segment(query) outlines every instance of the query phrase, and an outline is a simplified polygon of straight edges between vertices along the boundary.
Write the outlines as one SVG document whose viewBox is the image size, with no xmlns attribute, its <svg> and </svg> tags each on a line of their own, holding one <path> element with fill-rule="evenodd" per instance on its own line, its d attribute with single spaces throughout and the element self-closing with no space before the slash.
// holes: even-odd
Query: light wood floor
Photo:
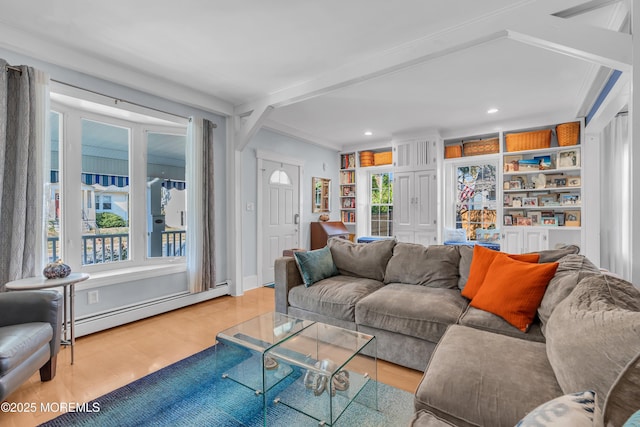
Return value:
<svg viewBox="0 0 640 427">
<path fill-rule="evenodd" d="M 51 382 L 41 383 L 37 373 L 6 400 L 16 404 L 13 409 L 37 407 L 36 412 L 18 413 L 0 412 L 0 427 L 23 427 L 34 426 L 56 417 L 60 413 L 40 411 L 41 403 L 54 407 L 59 403 L 81 403 L 91 400 L 215 344 L 215 337 L 218 332 L 257 315 L 274 310 L 274 291 L 268 287 L 246 292 L 242 297 L 225 296 L 102 332 L 79 338 L 76 342 L 74 365 L 70 365 L 70 349 L 63 347 L 59 353 L 56 377 Z M 405 368 L 379 360 L 377 376 L 379 381 L 410 392 L 414 392 L 422 376 L 421 372 Z"/>
</svg>

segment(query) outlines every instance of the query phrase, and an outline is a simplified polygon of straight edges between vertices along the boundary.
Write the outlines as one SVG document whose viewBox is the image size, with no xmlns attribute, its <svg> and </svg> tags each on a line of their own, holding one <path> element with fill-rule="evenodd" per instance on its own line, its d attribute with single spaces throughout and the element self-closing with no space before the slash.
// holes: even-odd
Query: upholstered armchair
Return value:
<svg viewBox="0 0 640 427">
<path fill-rule="evenodd" d="M 0 402 L 4 399 L 39 370 L 41 381 L 49 381 L 56 375 L 56 360 L 60 347 L 62 323 L 62 294 L 53 290 L 35 290 L 0 293 Z"/>
</svg>

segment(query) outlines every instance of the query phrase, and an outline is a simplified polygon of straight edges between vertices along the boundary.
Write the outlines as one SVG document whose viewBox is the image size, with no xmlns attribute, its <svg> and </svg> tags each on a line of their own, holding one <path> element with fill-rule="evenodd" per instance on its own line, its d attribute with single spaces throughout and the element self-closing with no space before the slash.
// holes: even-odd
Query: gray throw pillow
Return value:
<svg viewBox="0 0 640 427">
<path fill-rule="evenodd" d="M 393 248 L 397 242 L 393 239 L 382 240 L 369 243 L 353 243 L 347 240 L 338 238 L 331 238 L 328 242 L 328 246 L 330 250 L 335 264 L 340 274 L 351 276 L 366 278 L 382 282 L 383 280 L 387 264 L 393 253 Z"/>
<path fill-rule="evenodd" d="M 559 260 L 559 265 L 554 276 L 549 283 L 537 312 L 542 325 L 542 332 L 544 333 L 547 322 L 552 312 L 559 303 L 570 294 L 579 282 L 586 277 L 601 274 L 599 270 L 589 259 L 582 255 L 572 254 L 564 257 Z"/>
<path fill-rule="evenodd" d="M 384 283 L 400 283 L 429 286 L 428 287 L 453 289 L 457 288 L 459 276 L 458 268 L 460 256 L 457 246 L 431 245 L 427 247 L 419 244 L 397 243 L 393 250 L 393 255 L 388 262 L 384 278 Z"/>
<path fill-rule="evenodd" d="M 321 280 L 338 275 L 338 271 L 333 261 L 331 253 L 327 246 L 320 249 L 304 252 L 294 252 L 294 257 L 306 288 Z"/>
<path fill-rule="evenodd" d="M 601 396 L 606 396 L 619 375 L 633 358 L 640 352 L 640 341 L 637 336 L 640 329 L 640 290 L 628 282 L 608 275 L 594 275 L 585 278 L 577 285 L 570 295 L 558 304 L 551 314 L 545 329 L 547 355 L 559 385 L 565 393 L 591 389 Z"/>
</svg>

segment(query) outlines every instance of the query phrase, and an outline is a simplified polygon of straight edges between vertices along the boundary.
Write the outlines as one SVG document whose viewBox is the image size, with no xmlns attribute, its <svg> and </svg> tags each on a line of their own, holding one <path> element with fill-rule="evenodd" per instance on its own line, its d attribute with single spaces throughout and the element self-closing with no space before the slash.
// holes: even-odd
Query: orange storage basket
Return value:
<svg viewBox="0 0 640 427">
<path fill-rule="evenodd" d="M 374 165 L 378 166 L 379 165 L 387 165 L 392 163 L 392 153 L 393 152 L 390 151 L 386 152 L 374 153 Z"/>
<path fill-rule="evenodd" d="M 370 151 L 364 151 L 360 152 L 360 166 L 363 167 L 373 166 L 374 164 L 374 153 Z"/>
<path fill-rule="evenodd" d="M 445 146 L 445 158 L 457 158 L 462 157 L 462 146 L 460 145 L 448 145 L 450 146 Z"/>
<path fill-rule="evenodd" d="M 532 131 L 528 132 L 507 134 L 505 138 L 506 142 L 506 152 L 529 150 L 549 148 L 551 145 L 551 129 L 544 129 L 546 130 Z"/>
<path fill-rule="evenodd" d="M 464 156 L 470 156 L 477 155 L 499 153 L 499 142 L 498 138 L 490 138 L 492 139 L 469 141 L 463 143 L 463 150 Z"/>
<path fill-rule="evenodd" d="M 568 146 L 577 145 L 579 141 L 580 126 L 580 122 L 572 122 L 570 123 L 566 123 L 560 124 L 556 126 L 556 133 L 559 146 Z"/>
</svg>

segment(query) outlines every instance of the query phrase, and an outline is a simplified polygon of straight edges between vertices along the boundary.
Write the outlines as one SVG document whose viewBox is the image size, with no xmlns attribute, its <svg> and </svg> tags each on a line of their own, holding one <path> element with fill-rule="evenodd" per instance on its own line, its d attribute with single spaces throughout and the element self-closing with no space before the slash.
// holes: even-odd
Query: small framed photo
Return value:
<svg viewBox="0 0 640 427">
<path fill-rule="evenodd" d="M 522 189 L 522 182 L 519 180 L 513 180 L 509 181 L 509 189 L 512 190 L 518 190 Z"/>
<path fill-rule="evenodd" d="M 534 158 L 538 163 L 540 171 L 541 170 L 547 170 L 552 168 L 551 156 L 550 155 L 547 155 L 543 156 L 535 156 Z"/>
<path fill-rule="evenodd" d="M 564 226 L 565 224 L 565 217 L 564 213 L 556 213 L 555 215 L 557 226 Z"/>
<path fill-rule="evenodd" d="M 577 149 L 569 149 L 571 150 L 558 151 L 558 168 L 565 168 L 580 167 L 580 151 Z"/>
<path fill-rule="evenodd" d="M 511 210 L 510 213 L 514 219 L 514 220 L 518 217 L 520 217 L 525 216 L 524 211 L 525 210 Z"/>
<path fill-rule="evenodd" d="M 515 172 L 519 171 L 519 160 L 522 160 L 523 156 L 521 155 L 512 155 L 508 156 L 504 156 L 504 172 Z"/>
<path fill-rule="evenodd" d="M 563 187 L 567 186 L 567 178 L 565 177 L 561 177 L 563 178 L 555 178 L 554 181 L 554 186 L 557 187 Z"/>
<path fill-rule="evenodd" d="M 581 211 L 577 210 L 568 210 L 564 212 L 565 219 L 564 224 L 566 226 L 580 226 L 581 224 Z"/>
<path fill-rule="evenodd" d="M 540 225 L 549 226 L 557 226 L 557 220 L 555 216 L 553 217 L 542 217 L 542 224 Z"/>
<path fill-rule="evenodd" d="M 517 217 L 516 221 L 516 225 L 521 226 L 532 226 L 532 219 L 529 217 Z"/>
<path fill-rule="evenodd" d="M 562 205 L 580 205 L 581 201 L 580 194 L 574 193 L 571 193 L 567 194 L 560 194 L 560 201 Z"/>
<path fill-rule="evenodd" d="M 538 198 L 538 206 L 558 206 L 559 204 L 555 194 L 545 194 L 543 195 L 539 195 Z"/>
<path fill-rule="evenodd" d="M 510 181 L 504 181 L 503 184 L 503 190 L 509 190 L 510 188 Z"/>
<path fill-rule="evenodd" d="M 539 211 L 530 211 L 526 213 L 528 217 L 531 218 L 532 224 L 533 226 L 540 225 L 541 221 L 541 212 Z"/>
<path fill-rule="evenodd" d="M 568 177 L 567 180 L 567 186 L 572 187 L 580 187 L 581 185 L 581 177 L 577 176 L 578 177 Z"/>
<path fill-rule="evenodd" d="M 503 217 L 503 223 L 505 226 L 509 226 L 513 225 L 513 219 L 512 215 L 505 214 Z"/>
<path fill-rule="evenodd" d="M 538 205 L 538 198 L 536 197 L 526 197 L 522 199 L 522 203 L 524 207 L 537 207 Z"/>
</svg>

